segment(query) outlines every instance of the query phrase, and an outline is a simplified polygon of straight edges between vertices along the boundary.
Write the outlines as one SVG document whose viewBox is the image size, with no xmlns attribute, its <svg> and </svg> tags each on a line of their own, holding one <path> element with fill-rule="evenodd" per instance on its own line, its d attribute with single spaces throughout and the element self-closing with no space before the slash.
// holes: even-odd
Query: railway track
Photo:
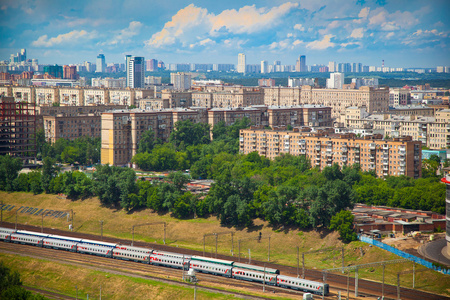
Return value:
<svg viewBox="0 0 450 300">
<path fill-rule="evenodd" d="M 347 276 L 331 273 L 327 273 L 327 283 L 330 284 L 330 297 L 336 299 L 339 290 L 343 296 L 347 294 Z M 381 296 L 382 287 L 381 283 L 373 281 L 359 279 L 358 284 L 358 292 L 359 296 L 373 297 L 376 298 Z M 409 288 L 401 287 L 400 290 L 401 298 L 404 300 L 428 299 L 432 300 L 445 299 L 450 299 L 450 297 L 447 297 Z M 175 252 L 188 255 L 203 255 L 203 252 L 192 250 L 150 243 L 135 241 L 134 244 L 136 246 L 150 248 L 165 251 Z M 269 268 L 275 268 L 280 270 L 281 274 L 297 277 L 297 268 L 270 263 L 252 260 L 252 265 L 265 266 Z M 99 236 L 89 234 L 74 232 L 70 232 L 57 229 L 53 229 L 45 228 L 44 232 L 51 234 L 62 235 L 89 239 L 100 240 Z M 305 269 L 305 278 L 310 280 L 323 282 L 323 273 L 317 270 Z M 384 293 L 385 299 L 397 299 L 397 286 L 384 284 Z M 131 244 L 130 240 L 108 237 L 103 237 L 103 241 L 107 242 L 125 244 Z M 40 232 L 40 227 L 19 224 L 17 229 L 21 229 Z M 353 278 L 350 278 L 349 285 L 350 292 L 354 295 L 355 287 L 355 282 Z M 236 257 L 232 257 L 218 254 L 216 258 L 228 260 L 236 260 Z M 14 228 L 14 224 L 9 223 L 5 223 L 1 226 Z M 261 289 L 260 284 L 255 284 Z"/>
<path fill-rule="evenodd" d="M 7 253 L 26 256 L 36 258 L 42 258 L 57 262 L 62 262 L 90 268 L 101 271 L 106 271 L 114 274 L 132 276 L 159 281 L 167 283 L 180 285 L 192 288 L 192 284 L 188 283 L 182 281 L 182 273 L 181 269 L 168 268 L 134 262 L 102 257 L 52 249 L 42 248 L 34 246 L 8 243 L 0 243 L 0 251 Z M 262 285 L 260 284 L 201 273 L 196 273 L 200 283 L 197 288 L 217 293 L 228 294 L 248 299 L 269 299 L 272 297 L 260 296 L 252 296 L 247 294 L 236 292 L 230 292 L 226 289 L 243 290 L 258 293 L 262 293 Z M 275 293 L 279 296 L 293 299 L 301 297 L 302 292 L 288 290 L 277 287 L 266 285 L 266 294 L 271 293 Z"/>
</svg>

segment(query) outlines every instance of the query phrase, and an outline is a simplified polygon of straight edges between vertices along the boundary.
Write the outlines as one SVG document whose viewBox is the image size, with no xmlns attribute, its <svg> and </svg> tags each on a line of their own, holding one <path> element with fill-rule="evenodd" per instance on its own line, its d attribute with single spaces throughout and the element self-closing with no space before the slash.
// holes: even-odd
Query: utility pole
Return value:
<svg viewBox="0 0 450 300">
<path fill-rule="evenodd" d="M 297 278 L 299 278 L 299 246 L 297 246 Z"/>
<path fill-rule="evenodd" d="M 72 230 L 71 228 L 72 232 L 74 230 L 74 226 L 73 228 L 74 224 L 74 219 L 75 211 L 74 213 L 73 209 L 71 209 L 72 215 L 71 226 Z"/>
<path fill-rule="evenodd" d="M 103 220 L 100 221 L 101 227 L 101 241 L 103 241 Z"/>
<path fill-rule="evenodd" d="M 358 295 L 358 269 L 356 266 L 355 271 L 355 296 L 357 299 Z"/>
<path fill-rule="evenodd" d="M 218 235 L 216 232 L 215 237 L 215 257 L 217 260 L 217 253 L 218 239 Z"/>
<path fill-rule="evenodd" d="M 251 264 L 251 252 L 250 248 L 248 248 L 249 260 L 248 264 Z"/>
<path fill-rule="evenodd" d="M 265 285 L 266 277 L 265 279 L 266 275 L 266 263 L 264 263 L 264 270 L 263 285 L 263 292 L 265 292 Z"/>
<path fill-rule="evenodd" d="M 304 257 L 304 253 L 302 253 L 302 279 L 305 279 L 305 264 Z"/>
<path fill-rule="evenodd" d="M 75 286 L 76 290 L 76 300 L 78 300 L 78 290 L 77 285 Z"/>
</svg>

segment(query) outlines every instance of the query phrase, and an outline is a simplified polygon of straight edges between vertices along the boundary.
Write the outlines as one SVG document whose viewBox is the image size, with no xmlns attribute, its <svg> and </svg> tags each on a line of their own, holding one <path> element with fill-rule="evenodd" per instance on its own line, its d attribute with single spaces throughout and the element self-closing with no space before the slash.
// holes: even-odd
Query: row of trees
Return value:
<svg viewBox="0 0 450 300">
<path fill-rule="evenodd" d="M 13 271 L 2 262 L 0 262 L 0 299 L 9 299 L 32 300 L 42 300 L 49 299 L 41 295 L 34 294 L 24 288 L 21 281 L 19 273 L 15 271 Z"/>
</svg>

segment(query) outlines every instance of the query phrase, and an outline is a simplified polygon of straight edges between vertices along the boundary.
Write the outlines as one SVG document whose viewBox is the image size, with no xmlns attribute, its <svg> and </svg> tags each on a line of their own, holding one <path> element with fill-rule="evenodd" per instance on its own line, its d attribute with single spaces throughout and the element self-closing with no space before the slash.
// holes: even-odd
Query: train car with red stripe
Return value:
<svg viewBox="0 0 450 300">
<path fill-rule="evenodd" d="M 60 239 L 48 238 L 44 238 L 43 241 L 43 247 L 48 248 L 58 249 L 72 251 L 72 252 L 76 252 L 77 248 L 77 242 L 74 242 Z"/>
<path fill-rule="evenodd" d="M 329 293 L 329 285 L 318 282 L 287 276 L 281 275 L 277 275 L 277 285 L 280 287 L 289 288 L 309 292 L 321 295 L 323 294 L 328 295 Z"/>
<path fill-rule="evenodd" d="M 257 282 L 261 283 L 265 282 L 265 284 L 271 285 L 275 286 L 277 283 L 277 275 L 273 274 L 263 273 L 265 272 L 253 271 L 248 269 L 236 268 L 232 267 L 232 276 L 233 278 L 243 280 Z"/>
<path fill-rule="evenodd" d="M 190 263 L 190 268 L 193 269 L 198 272 L 209 273 L 209 274 L 218 275 L 226 277 L 231 277 L 232 275 L 232 267 L 224 265 L 211 263 L 206 262 L 197 260 L 191 260 Z"/>
<path fill-rule="evenodd" d="M 26 235 L 14 233 L 10 235 L 10 240 L 12 243 L 16 243 L 32 245 L 40 247 L 42 247 L 43 243 L 43 238 L 39 236 Z"/>
<path fill-rule="evenodd" d="M 116 248 L 111 250 L 113 251 L 112 257 L 118 259 L 134 261 L 149 264 L 150 262 L 150 254 L 152 253 L 142 253 L 134 251 L 131 251 L 127 249 L 122 249 Z"/>
</svg>

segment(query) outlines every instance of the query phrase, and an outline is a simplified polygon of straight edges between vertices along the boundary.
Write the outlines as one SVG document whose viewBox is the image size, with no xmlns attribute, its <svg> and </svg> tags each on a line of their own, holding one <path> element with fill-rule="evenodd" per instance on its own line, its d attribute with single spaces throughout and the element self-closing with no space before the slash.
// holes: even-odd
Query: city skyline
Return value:
<svg viewBox="0 0 450 300">
<path fill-rule="evenodd" d="M 167 3 L 140 1 L 63 1 L 55 2 L 42 0 L 38 1 L 1 1 L 0 14 L 2 20 L 1 33 L 0 60 L 8 60 L 11 53 L 17 53 L 18 49 L 26 48 L 30 58 L 37 58 L 41 64 L 74 64 L 86 61 L 95 62 L 97 55 L 103 53 L 106 58 L 106 63 L 123 62 L 126 54 L 161 60 L 167 63 L 229 63 L 237 65 L 238 53 L 246 54 L 246 64 L 260 64 L 262 60 L 273 61 L 282 59 L 282 64 L 295 65 L 299 55 L 307 55 L 307 65 L 326 64 L 330 61 L 343 62 L 361 62 L 367 65 L 381 66 L 383 59 L 388 67 L 433 67 L 450 65 L 449 44 L 450 27 L 447 16 L 450 6 L 450 2 L 443 0 L 423 1 L 346 1 L 342 3 L 335 1 L 260 1 L 256 3 L 249 1 L 229 1 L 225 3 L 174 1 Z"/>
</svg>

